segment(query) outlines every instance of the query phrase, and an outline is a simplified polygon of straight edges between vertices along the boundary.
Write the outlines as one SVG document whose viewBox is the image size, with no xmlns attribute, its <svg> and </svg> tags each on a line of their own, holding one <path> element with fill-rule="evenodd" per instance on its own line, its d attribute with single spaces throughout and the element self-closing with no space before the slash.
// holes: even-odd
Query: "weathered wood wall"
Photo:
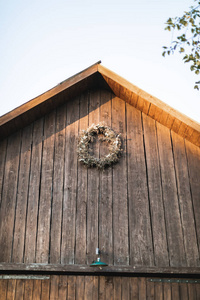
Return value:
<svg viewBox="0 0 200 300">
<path fill-rule="evenodd" d="M 200 149 L 105 90 L 96 90 L 81 95 L 16 133 L 1 142 L 0 149 L 0 262 L 27 263 L 90 264 L 95 257 L 95 247 L 102 249 L 102 259 L 110 264 L 119 265 L 192 267 L 199 266 L 200 224 L 200 186 L 199 182 L 200 166 Z M 95 169 L 89 169 L 77 162 L 77 140 L 80 131 L 102 120 L 122 136 L 124 151 L 119 163 L 103 172 Z M 105 149 L 100 146 L 95 149 L 95 155 L 101 155 Z"/>
<path fill-rule="evenodd" d="M 185 300 L 196 300 L 200 299 L 200 283 L 192 283 L 196 280 L 188 280 L 190 283 L 176 282 L 166 282 L 151 282 L 152 278 L 130 277 L 119 277 L 103 276 L 99 277 L 95 276 L 58 276 L 54 275 L 47 279 L 43 280 L 37 279 L 6 279 L 0 280 L 0 286 L 1 300 L 8 300 L 12 299 L 19 300 L 86 300 L 144 300 L 148 299 Z M 174 279 L 175 281 L 179 279 Z"/>
</svg>

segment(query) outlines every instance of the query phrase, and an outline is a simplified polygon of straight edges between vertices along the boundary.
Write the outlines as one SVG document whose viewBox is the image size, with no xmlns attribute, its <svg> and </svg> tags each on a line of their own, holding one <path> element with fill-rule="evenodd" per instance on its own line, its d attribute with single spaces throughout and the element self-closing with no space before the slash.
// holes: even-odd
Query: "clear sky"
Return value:
<svg viewBox="0 0 200 300">
<path fill-rule="evenodd" d="M 193 89 L 194 82 L 200 79 L 197 75 L 191 73 L 188 65 L 183 63 L 179 54 L 164 58 L 162 56 L 162 46 L 170 44 L 171 36 L 169 32 L 164 31 L 165 23 L 168 18 L 179 15 L 193 4 L 193 0 L 120 0 L 83 1 L 77 0 L 72 1 L 66 0 L 9 0 L 0 2 L 0 116 L 51 88 L 64 80 L 101 59 L 103 65 L 154 96 L 200 123 L 200 92 Z"/>
</svg>

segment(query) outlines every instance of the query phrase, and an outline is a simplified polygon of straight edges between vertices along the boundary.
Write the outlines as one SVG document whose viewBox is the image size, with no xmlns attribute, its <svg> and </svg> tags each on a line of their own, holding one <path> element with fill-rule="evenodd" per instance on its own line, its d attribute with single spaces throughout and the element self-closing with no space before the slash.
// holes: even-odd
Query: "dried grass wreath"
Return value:
<svg viewBox="0 0 200 300">
<path fill-rule="evenodd" d="M 118 162 L 121 154 L 122 152 L 120 135 L 116 134 L 111 128 L 107 126 L 103 123 L 98 123 L 100 124 L 94 125 L 94 124 L 86 130 L 83 130 L 79 138 L 78 147 L 78 160 L 84 164 L 88 167 L 96 167 L 99 169 L 103 169 L 112 165 L 113 164 Z M 98 140 L 102 141 L 106 141 L 108 144 L 109 154 L 105 155 L 104 157 L 98 158 L 92 156 L 89 152 L 89 144 L 93 142 L 95 137 L 96 136 L 100 134 L 104 136 Z"/>
</svg>

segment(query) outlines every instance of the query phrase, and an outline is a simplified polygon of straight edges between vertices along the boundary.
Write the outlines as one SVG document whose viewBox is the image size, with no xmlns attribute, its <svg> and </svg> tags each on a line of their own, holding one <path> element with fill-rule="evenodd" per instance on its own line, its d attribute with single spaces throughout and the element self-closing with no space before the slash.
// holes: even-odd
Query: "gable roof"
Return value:
<svg viewBox="0 0 200 300">
<path fill-rule="evenodd" d="M 89 89 L 99 87 L 109 89 L 117 96 L 152 118 L 180 135 L 196 145 L 200 147 L 200 124 L 174 109 L 160 100 L 144 91 L 101 65 L 100 66 L 100 61 L 95 64 L 75 75 L 67 79 L 48 91 L 20 106 L 6 114 L 0 117 L 0 138 L 2 139 L 15 131 L 29 124 L 38 118 L 75 96 Z"/>
</svg>

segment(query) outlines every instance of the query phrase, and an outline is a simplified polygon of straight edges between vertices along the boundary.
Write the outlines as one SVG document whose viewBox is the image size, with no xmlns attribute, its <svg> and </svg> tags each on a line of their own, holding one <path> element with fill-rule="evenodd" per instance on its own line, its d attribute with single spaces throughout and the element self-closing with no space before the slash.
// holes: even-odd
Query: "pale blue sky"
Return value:
<svg viewBox="0 0 200 300">
<path fill-rule="evenodd" d="M 89 66 L 97 61 L 102 59 L 102 64 L 139 87 L 153 95 L 192 118 L 200 122 L 200 92 L 193 89 L 194 81 L 200 79 L 189 71 L 189 66 L 183 64 L 179 54 L 163 59 L 162 54 L 162 45 L 168 45 L 171 39 L 170 33 L 164 31 L 164 24 L 168 17 L 180 14 L 193 4 L 192 0 L 148 0 L 117 1 L 112 0 L 92 1 L 44 0 L 37 1 L 21 0 L 0 1 L 0 61 L 1 68 L 0 75 L 0 93 L 1 97 L 0 116 L 51 88 L 60 82 Z"/>
</svg>

